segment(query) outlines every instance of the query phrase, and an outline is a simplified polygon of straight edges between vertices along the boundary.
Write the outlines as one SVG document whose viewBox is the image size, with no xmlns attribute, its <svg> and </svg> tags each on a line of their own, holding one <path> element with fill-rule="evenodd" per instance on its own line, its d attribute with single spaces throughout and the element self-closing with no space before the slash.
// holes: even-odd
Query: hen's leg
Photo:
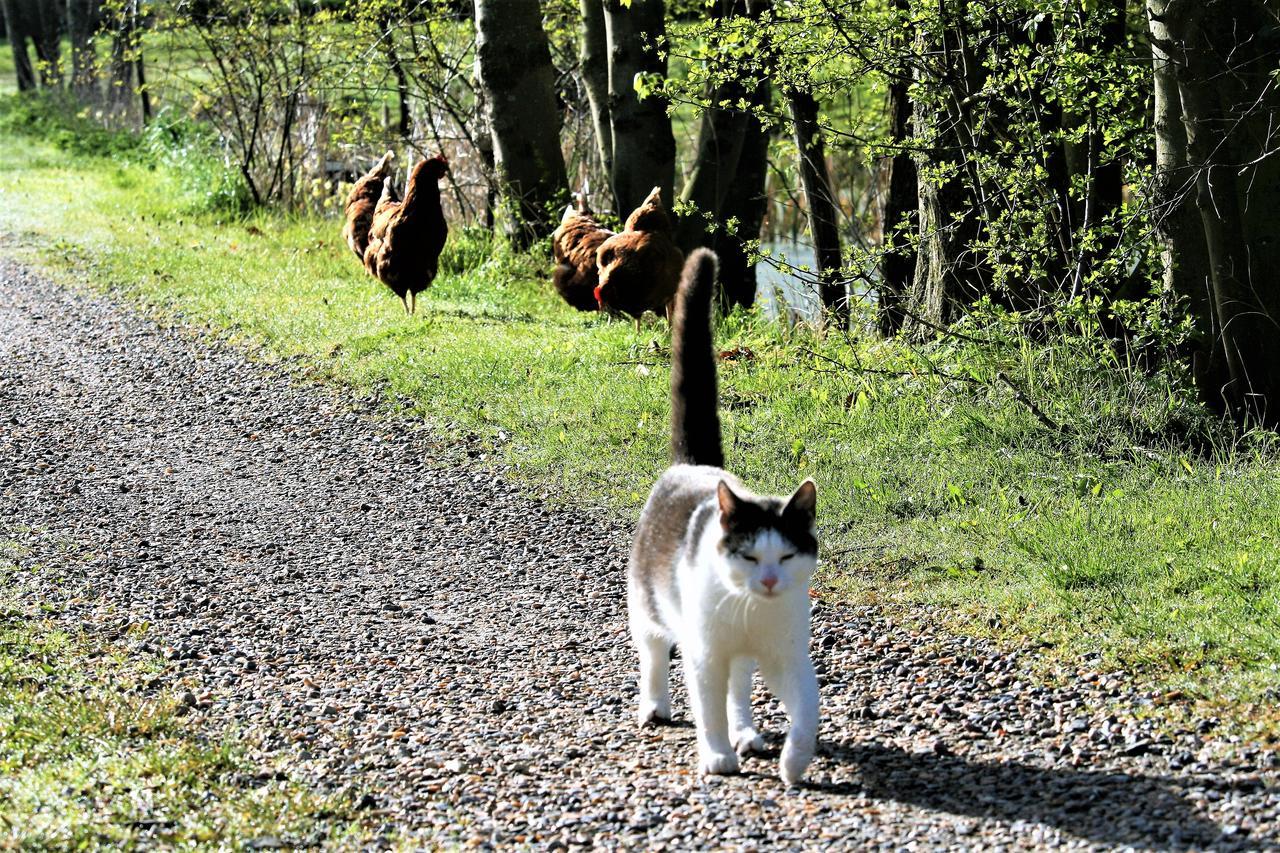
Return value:
<svg viewBox="0 0 1280 853">
<path fill-rule="evenodd" d="M 416 292 L 410 290 L 408 296 L 409 313 L 412 317 L 416 312 Z"/>
</svg>

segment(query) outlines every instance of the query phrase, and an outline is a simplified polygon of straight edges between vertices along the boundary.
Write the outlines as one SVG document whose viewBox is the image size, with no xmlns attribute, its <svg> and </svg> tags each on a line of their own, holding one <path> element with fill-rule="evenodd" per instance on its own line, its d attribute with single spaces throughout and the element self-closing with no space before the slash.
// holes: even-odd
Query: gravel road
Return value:
<svg viewBox="0 0 1280 853">
<path fill-rule="evenodd" d="M 365 791 L 389 831 L 436 842 L 538 847 L 937 849 L 941 848 L 1280 849 L 1280 775 L 1273 755 L 1216 735 L 1212 719 L 1178 732 L 1141 719 L 1152 698 L 1131 688 L 1123 673 L 1082 672 L 1064 686 L 1047 687 L 1031 675 L 1034 651 L 1013 654 L 932 628 L 929 612 L 821 605 L 815 608 L 815 651 L 823 686 L 821 744 L 806 789 L 788 792 L 775 777 L 781 715 L 771 700 L 757 694 L 773 755 L 747 760 L 740 778 L 698 779 L 690 724 L 641 731 L 633 724 L 635 665 L 625 632 L 623 569 L 629 526 L 596 514 L 564 513 L 412 424 L 379 415 L 374 406 L 260 363 L 189 328 L 161 326 L 113 298 L 60 288 L 13 263 L 0 261 L 0 534 L 27 546 L 16 585 L 29 602 L 53 604 L 59 619 L 167 659 L 156 688 L 178 690 L 207 731 L 236 730 L 266 774 L 279 769 L 317 786 Z"/>
</svg>

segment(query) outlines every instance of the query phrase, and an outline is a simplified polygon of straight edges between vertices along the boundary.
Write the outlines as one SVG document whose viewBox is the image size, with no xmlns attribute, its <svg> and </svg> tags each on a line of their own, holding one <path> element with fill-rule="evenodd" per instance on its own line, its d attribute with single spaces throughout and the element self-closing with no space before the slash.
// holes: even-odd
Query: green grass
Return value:
<svg viewBox="0 0 1280 853">
<path fill-rule="evenodd" d="M 15 545 L 0 543 L 0 758 L 0 849 L 116 849 L 150 846 L 242 849 L 250 840 L 271 837 L 295 843 L 324 841 L 356 845 L 365 836 L 349 796 L 320 796 L 303 785 L 252 765 L 231 742 L 210 741 L 208 732 L 198 732 L 182 717 L 183 705 L 172 695 L 152 689 L 157 663 L 130 653 L 121 645 L 67 633 L 50 614 L 17 596 L 25 581 L 14 567 Z M 134 626 L 132 635 L 145 634 L 145 626 Z"/>
<path fill-rule="evenodd" d="M 11 43 L 6 39 L 0 38 L 0 96 L 7 96 L 16 91 L 17 86 L 15 72 L 15 63 Z"/>
<path fill-rule="evenodd" d="M 781 329 L 752 314 L 722 322 L 717 345 L 751 354 L 721 363 L 728 465 L 760 490 L 788 490 L 807 475 L 819 482 L 825 554 L 819 588 L 829 598 L 936 606 L 952 628 L 1050 644 L 1067 664 L 1100 653 L 1091 666 L 1123 666 L 1208 700 L 1249 704 L 1280 681 L 1272 665 L 1280 659 L 1280 473 L 1264 436 L 1235 446 L 1201 424 L 1174 386 L 1128 376 L 1076 343 L 1036 347 L 1011 338 L 995 348 L 945 342 L 922 355 L 900 345 Z M 164 169 L 66 154 L 39 140 L 0 136 L 0 228 L 26 257 L 67 278 L 115 288 L 162 311 L 225 330 L 272 358 L 297 358 L 309 373 L 400 398 L 444 435 L 473 438 L 520 476 L 565 500 L 633 517 L 666 460 L 668 339 L 663 323 L 643 328 L 578 314 L 560 304 L 546 281 L 546 253 L 516 256 L 474 233 L 452 235 L 442 274 L 413 319 L 403 317 L 395 298 L 366 276 L 339 240 L 337 221 L 261 214 L 242 222 L 192 214 L 193 200 Z M 995 375 L 1001 370 L 1052 419 L 1071 428 L 1065 437 L 1048 430 Z M 1216 449 L 1192 454 L 1175 440 L 1180 423 L 1219 440 Z"/>
</svg>

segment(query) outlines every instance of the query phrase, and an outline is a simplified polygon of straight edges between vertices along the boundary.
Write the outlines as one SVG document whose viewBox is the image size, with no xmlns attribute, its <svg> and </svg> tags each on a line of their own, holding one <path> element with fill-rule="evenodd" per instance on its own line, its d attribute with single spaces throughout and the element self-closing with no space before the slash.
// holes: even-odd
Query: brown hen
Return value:
<svg viewBox="0 0 1280 853">
<path fill-rule="evenodd" d="M 448 229 L 441 204 L 439 182 L 449 170 L 447 160 L 441 155 L 418 162 L 408 181 L 403 201 L 395 201 L 390 177 L 384 180 L 383 193 L 376 206 L 364 259 L 366 269 L 400 297 L 408 314 L 416 311 L 416 295 L 429 287 L 437 275 L 439 258 L 445 244 Z"/>
<path fill-rule="evenodd" d="M 667 314 L 677 288 L 685 256 L 675 244 L 673 226 L 660 197 L 660 189 L 656 186 L 640 206 L 627 218 L 624 231 L 606 239 L 597 250 L 599 284 L 594 292 L 601 309 L 625 313 L 639 320 L 646 310 Z"/>
<path fill-rule="evenodd" d="M 593 217 L 583 194 L 575 194 L 575 204 L 566 207 L 560 226 L 552 234 L 553 254 L 557 265 L 553 275 L 553 282 L 561 297 L 571 306 L 581 311 L 598 311 L 600 306 L 594 293 L 599 280 L 597 265 L 597 249 L 605 241 L 615 233 L 600 226 Z"/>
<path fill-rule="evenodd" d="M 348 196 L 345 207 L 345 220 L 342 232 L 343 239 L 359 259 L 363 260 L 376 207 L 384 188 L 384 182 L 390 172 L 390 164 L 394 157 L 394 151 L 387 151 L 378 163 L 355 183 Z"/>
</svg>

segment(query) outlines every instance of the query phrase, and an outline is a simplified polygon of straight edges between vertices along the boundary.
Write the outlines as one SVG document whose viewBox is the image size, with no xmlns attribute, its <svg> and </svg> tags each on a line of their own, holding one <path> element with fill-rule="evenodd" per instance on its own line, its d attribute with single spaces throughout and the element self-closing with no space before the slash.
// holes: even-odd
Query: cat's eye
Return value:
<svg viewBox="0 0 1280 853">
<path fill-rule="evenodd" d="M 790 553 L 784 555 L 780 557 L 779 562 L 784 562 L 793 558 L 797 555 L 794 552 Z"/>
<path fill-rule="evenodd" d="M 754 564 L 759 562 L 758 558 L 751 555 L 744 554 L 741 555 L 742 559 L 750 563 Z"/>
</svg>

